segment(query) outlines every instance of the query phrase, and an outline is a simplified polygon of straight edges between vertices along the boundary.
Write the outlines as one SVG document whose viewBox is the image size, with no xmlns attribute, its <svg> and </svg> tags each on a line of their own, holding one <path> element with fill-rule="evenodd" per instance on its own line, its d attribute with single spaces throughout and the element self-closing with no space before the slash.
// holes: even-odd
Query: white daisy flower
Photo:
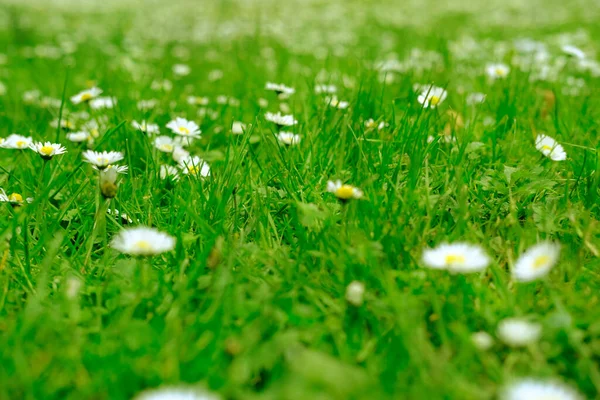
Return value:
<svg viewBox="0 0 600 400">
<path fill-rule="evenodd" d="M 239 135 L 243 134 L 246 129 L 246 125 L 243 123 L 239 121 L 234 121 L 232 124 L 231 132 L 234 134 Z"/>
<path fill-rule="evenodd" d="M 560 254 L 560 247 L 557 243 L 547 242 L 542 242 L 531 247 L 519 257 L 512 271 L 512 274 L 516 281 L 527 282 L 532 281 L 547 275 L 557 262 Z"/>
<path fill-rule="evenodd" d="M 71 102 L 74 104 L 80 104 L 80 103 L 89 101 L 99 96 L 102 92 L 102 90 L 96 87 L 92 88 L 81 92 L 71 97 Z"/>
<path fill-rule="evenodd" d="M 539 134 L 536 138 L 535 145 L 537 150 L 547 157 L 554 161 L 562 161 L 566 159 L 567 155 L 562 146 L 551 137 L 544 134 Z"/>
<path fill-rule="evenodd" d="M 291 95 L 295 93 L 295 89 L 290 87 L 288 87 L 283 84 L 279 84 L 268 82 L 267 82 L 264 89 L 274 91 L 278 94 Z"/>
<path fill-rule="evenodd" d="M 349 102 L 345 101 L 339 101 L 337 97 L 333 96 L 334 97 L 326 97 L 325 99 L 326 103 L 335 108 L 341 109 L 345 109 L 349 107 Z"/>
<path fill-rule="evenodd" d="M 202 105 L 204 106 L 209 104 L 209 98 L 207 97 L 187 96 L 187 103 L 191 105 Z"/>
<path fill-rule="evenodd" d="M 152 134 L 158 134 L 159 132 L 159 126 L 156 124 L 148 123 L 147 121 L 143 120 L 141 122 L 137 122 L 136 120 L 132 121 L 132 126 L 133 128 L 145 133 L 149 135 Z"/>
<path fill-rule="evenodd" d="M 147 390 L 137 395 L 133 400 L 220 400 L 219 396 L 214 394 L 189 388 L 177 387 L 163 387 L 163 388 Z"/>
<path fill-rule="evenodd" d="M 179 179 L 178 169 L 176 167 L 169 165 L 161 165 L 159 174 L 160 178 L 164 180 L 164 179 L 171 178 L 172 180 L 176 180 Z"/>
<path fill-rule="evenodd" d="M 581 60 L 586 58 L 585 54 L 582 50 L 575 46 L 569 45 L 564 45 L 560 48 L 564 53 L 570 56 Z"/>
<path fill-rule="evenodd" d="M 115 151 L 106 152 L 108 151 L 99 152 L 90 150 L 88 150 L 82 153 L 85 162 L 87 162 L 101 169 L 105 169 L 110 165 L 115 163 L 123 159 L 124 157 L 123 153 Z"/>
<path fill-rule="evenodd" d="M 277 138 L 280 143 L 286 145 L 295 145 L 300 143 L 301 139 L 300 135 L 292 133 L 293 132 L 280 132 L 277 134 Z"/>
<path fill-rule="evenodd" d="M 496 63 L 494 64 L 488 64 L 485 69 L 486 73 L 490 78 L 495 79 L 499 79 L 506 78 L 508 75 L 510 71 L 510 67 L 504 64 L 500 63 Z"/>
<path fill-rule="evenodd" d="M 452 272 L 463 273 L 469 273 L 482 271 L 489 265 L 490 259 L 484 250 L 479 246 L 461 242 L 448 244 L 444 243 L 432 249 L 426 249 L 423 251 L 422 260 L 425 266 L 434 269 L 446 269 Z"/>
<path fill-rule="evenodd" d="M 34 151 L 40 155 L 44 160 L 51 160 L 54 156 L 58 155 L 63 154 L 67 151 L 65 147 L 60 144 L 53 143 L 49 142 L 42 143 L 40 142 L 30 144 L 30 149 Z"/>
<path fill-rule="evenodd" d="M 154 139 L 154 145 L 159 151 L 167 153 L 171 153 L 175 150 L 175 145 L 174 141 L 171 137 L 165 136 L 159 136 Z"/>
<path fill-rule="evenodd" d="M 181 146 L 176 146 L 173 152 L 172 156 L 174 161 L 178 163 L 185 159 L 189 158 L 190 157 L 190 153 Z"/>
<path fill-rule="evenodd" d="M 97 110 L 98 109 L 111 109 L 117 104 L 117 100 L 109 97 L 99 97 L 93 99 L 89 101 L 90 108 Z"/>
<path fill-rule="evenodd" d="M 91 139 L 91 136 L 89 132 L 85 131 L 81 131 L 77 132 L 71 132 L 66 134 L 67 141 L 68 140 L 72 142 L 78 143 L 87 141 Z"/>
<path fill-rule="evenodd" d="M 111 247 L 120 252 L 135 256 L 149 256 L 156 255 L 173 250 L 175 246 L 176 242 L 175 238 L 154 228 L 141 226 L 137 227 L 124 229 L 111 241 Z"/>
<path fill-rule="evenodd" d="M 318 94 L 322 94 L 324 93 L 329 94 L 333 94 L 337 92 L 337 87 L 334 85 L 319 84 L 315 86 L 315 93 Z"/>
<path fill-rule="evenodd" d="M 359 281 L 353 281 L 347 286 L 345 294 L 345 298 L 348 303 L 354 306 L 359 307 L 363 304 L 364 300 L 365 284 Z"/>
<path fill-rule="evenodd" d="M 530 378 L 526 378 L 513 383 L 507 386 L 502 393 L 500 397 L 501 400 L 583 400 L 584 398 L 574 389 L 560 382 L 534 379 Z"/>
<path fill-rule="evenodd" d="M 190 74 L 191 70 L 191 69 L 188 65 L 184 64 L 174 64 L 172 68 L 173 73 L 178 76 L 186 76 Z"/>
<path fill-rule="evenodd" d="M 293 115 L 281 115 L 281 113 L 275 113 L 267 112 L 265 115 L 265 119 L 268 121 L 275 123 L 276 125 L 283 126 L 291 126 L 295 125 L 299 122 L 298 121 L 294 119 Z"/>
<path fill-rule="evenodd" d="M 172 130 L 175 134 L 183 136 L 196 137 L 200 137 L 201 132 L 198 125 L 194 122 L 183 118 L 177 117 L 176 119 L 169 122 L 166 127 Z"/>
<path fill-rule="evenodd" d="M 18 206 L 24 203 L 24 199 L 23 198 L 21 194 L 17 193 L 13 193 L 9 195 L 8 196 L 4 190 L 0 188 L 0 202 L 6 202 L 12 205 L 13 206 Z M 26 198 L 25 201 L 29 203 L 33 202 L 33 198 Z"/>
<path fill-rule="evenodd" d="M 207 177 L 210 176 L 210 168 L 208 164 L 198 156 L 193 156 L 182 159 L 179 163 L 179 166 L 183 174 L 187 175 L 191 175 L 203 177 Z"/>
<path fill-rule="evenodd" d="M 517 318 L 507 318 L 499 322 L 497 329 L 497 335 L 504 343 L 512 347 L 523 347 L 538 341 L 542 332 L 542 328 L 539 324 L 527 321 L 528 320 Z"/>
<path fill-rule="evenodd" d="M 421 92 L 417 99 L 419 103 L 423 105 L 424 108 L 435 108 L 441 104 L 445 100 L 447 96 L 447 92 L 445 89 L 438 87 L 425 85 L 427 86 L 420 85 Z"/>
<path fill-rule="evenodd" d="M 484 331 L 480 331 L 472 334 L 471 339 L 473 343 L 478 349 L 483 351 L 487 350 L 493 346 L 494 341 L 491 335 Z"/>
<path fill-rule="evenodd" d="M 28 149 L 32 143 L 32 138 L 16 134 L 12 134 L 5 138 L 5 139 L 1 144 L 0 142 L 0 147 L 8 149 L 20 149 L 18 150 Z"/>
<path fill-rule="evenodd" d="M 112 164 L 102 168 L 100 168 L 94 165 L 92 166 L 95 170 L 102 171 L 108 171 L 113 170 L 118 174 L 127 174 L 129 166 L 125 165 L 116 165 Z"/>
<path fill-rule="evenodd" d="M 363 192 L 358 188 L 348 184 L 342 184 L 342 180 L 338 180 L 334 181 L 327 181 L 327 191 L 333 193 L 340 201 L 345 202 L 351 199 L 359 199 L 363 197 Z"/>
<path fill-rule="evenodd" d="M 371 118 L 367 120 L 366 120 L 364 124 L 366 129 L 374 129 L 381 130 L 390 125 L 383 121 L 378 122 Z"/>
<path fill-rule="evenodd" d="M 75 123 L 72 121 L 68 119 L 62 119 L 59 121 L 58 119 L 54 119 L 54 120 L 50 122 L 50 126 L 54 128 L 56 128 L 60 125 L 61 128 L 67 130 L 71 130 L 75 129 Z"/>
</svg>

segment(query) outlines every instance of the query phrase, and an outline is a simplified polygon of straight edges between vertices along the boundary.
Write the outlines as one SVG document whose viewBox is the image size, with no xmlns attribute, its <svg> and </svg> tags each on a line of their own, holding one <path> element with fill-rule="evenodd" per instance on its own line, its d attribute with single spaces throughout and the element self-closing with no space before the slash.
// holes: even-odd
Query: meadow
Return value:
<svg viewBox="0 0 600 400">
<path fill-rule="evenodd" d="M 468 2 L 323 0 L 132 1 L 0 0 L 0 399 L 188 400 L 287 399 L 428 399 L 572 400 L 600 398 L 600 133 L 599 3 L 589 0 L 562 2 L 554 0 Z"/>
</svg>

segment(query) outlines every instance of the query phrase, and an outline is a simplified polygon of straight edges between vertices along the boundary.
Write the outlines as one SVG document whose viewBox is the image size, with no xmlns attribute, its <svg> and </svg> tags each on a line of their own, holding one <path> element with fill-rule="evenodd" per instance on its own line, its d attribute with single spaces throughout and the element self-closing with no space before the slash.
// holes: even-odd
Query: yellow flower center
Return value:
<svg viewBox="0 0 600 400">
<path fill-rule="evenodd" d="M 152 248 L 151 244 L 147 241 L 143 240 L 139 240 L 141 241 L 136 242 L 134 247 L 140 250 L 149 250 Z"/>
<path fill-rule="evenodd" d="M 167 151 L 168 152 L 173 151 L 173 145 L 169 144 L 163 144 L 161 147 L 163 151 Z"/>
<path fill-rule="evenodd" d="M 551 146 L 547 145 L 543 145 L 542 144 L 541 149 L 546 151 L 550 152 L 554 149 Z"/>
<path fill-rule="evenodd" d="M 12 194 L 8 196 L 9 201 L 11 202 L 15 202 L 22 203 L 23 201 L 23 199 L 21 195 L 17 193 L 12 193 Z"/>
<path fill-rule="evenodd" d="M 16 143 L 16 146 L 19 148 L 24 147 L 26 144 L 26 142 L 22 140 L 18 140 Z"/>
<path fill-rule="evenodd" d="M 190 130 L 187 128 L 182 126 L 178 128 L 181 133 L 188 134 L 190 133 Z"/>
<path fill-rule="evenodd" d="M 345 200 L 352 198 L 354 195 L 355 190 L 353 186 L 349 185 L 343 185 L 335 191 L 335 195 L 339 198 Z"/>
<path fill-rule="evenodd" d="M 107 165 L 109 162 L 107 158 L 103 157 L 97 157 L 97 163 L 101 165 Z"/>
<path fill-rule="evenodd" d="M 47 156 L 51 156 L 53 154 L 54 150 L 55 149 L 51 146 L 44 145 L 39 149 L 40 154 Z"/>
<path fill-rule="evenodd" d="M 505 73 L 504 69 L 500 68 L 496 68 L 495 71 L 496 75 L 500 76 L 504 76 L 505 74 Z"/>
<path fill-rule="evenodd" d="M 82 102 L 85 101 L 91 100 L 93 96 L 91 96 L 93 95 L 89 93 L 85 93 L 81 95 L 81 100 Z"/>
<path fill-rule="evenodd" d="M 199 167 L 195 165 L 188 165 L 187 168 L 189 173 L 193 175 L 194 175 L 198 174 L 199 170 Z"/>
<path fill-rule="evenodd" d="M 448 265 L 457 264 L 461 264 L 465 262 L 465 258 L 463 255 L 455 254 L 447 254 L 445 258 L 445 263 Z"/>
<path fill-rule="evenodd" d="M 546 255 L 543 255 L 536 257 L 533 263 L 533 269 L 538 269 L 543 267 L 547 265 L 550 260 L 550 257 Z"/>
<path fill-rule="evenodd" d="M 436 95 L 432 96 L 431 96 L 430 100 L 430 104 L 434 106 L 438 105 L 439 104 L 441 100 L 439 96 L 434 96 Z"/>
</svg>

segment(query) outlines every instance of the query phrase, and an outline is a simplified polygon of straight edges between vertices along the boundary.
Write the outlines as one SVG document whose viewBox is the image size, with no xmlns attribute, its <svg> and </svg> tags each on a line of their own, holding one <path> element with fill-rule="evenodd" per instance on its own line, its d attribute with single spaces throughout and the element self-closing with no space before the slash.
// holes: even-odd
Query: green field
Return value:
<svg viewBox="0 0 600 400">
<path fill-rule="evenodd" d="M 305 399 L 444 399 L 563 400 L 600 398 L 600 29 L 600 3 L 592 0 L 423 1 L 296 0 L 148 1 L 0 0 L 0 399 L 188 400 Z"/>
</svg>

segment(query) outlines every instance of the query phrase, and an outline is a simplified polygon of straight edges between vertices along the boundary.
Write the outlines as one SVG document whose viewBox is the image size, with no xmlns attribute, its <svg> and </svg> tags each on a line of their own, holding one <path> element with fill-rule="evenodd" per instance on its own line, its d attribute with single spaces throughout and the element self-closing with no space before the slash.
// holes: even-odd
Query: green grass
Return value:
<svg viewBox="0 0 600 400">
<path fill-rule="evenodd" d="M 502 22 L 478 9 L 433 12 L 430 26 L 410 26 L 425 18 L 419 5 L 406 6 L 413 23 L 399 5 L 325 2 L 272 6 L 235 1 L 206 7 L 179 1 L 178 6 L 107 11 L 48 8 L 42 16 L 36 3 L 0 7 L 0 45 L 6 56 L 0 74 L 7 91 L 0 99 L 0 138 L 16 133 L 63 144 L 69 151 L 46 163 L 34 152 L 0 149 L 0 188 L 34 200 L 17 209 L 0 202 L 0 399 L 130 399 L 141 390 L 166 384 L 196 384 L 232 399 L 493 399 L 508 382 L 523 377 L 562 379 L 588 398 L 600 397 L 600 240 L 599 77 L 577 67 L 573 59 L 556 69 L 556 80 L 530 80 L 532 73 L 515 65 L 515 39 L 530 37 L 547 44 L 550 66 L 560 57 L 563 42 L 578 45 L 594 60 L 600 33 L 591 16 L 599 14 L 595 3 L 580 2 L 564 17 L 555 1 L 541 11 L 536 24 L 510 19 L 511 5 L 496 4 Z M 99 213 L 98 174 L 80 156 L 87 146 L 68 142 L 65 131 L 50 125 L 56 118 L 82 123 L 100 118 L 100 134 L 92 149 L 123 151 L 129 168 L 109 206 L 129 215 L 136 225 L 153 226 L 177 238 L 175 250 L 144 260 L 117 253 L 107 245 L 123 227 L 121 218 Z M 177 115 L 197 122 L 204 133 L 187 149 L 210 163 L 210 178 L 182 177 L 171 185 L 159 177 L 160 164 L 176 165 L 167 155 L 154 150 L 151 139 L 131 127 L 131 120 L 157 122 L 163 135 L 171 135 L 165 125 Z M 422 249 L 453 240 L 481 244 L 493 260 L 484 272 L 462 275 L 423 268 Z M 514 282 L 509 270 L 523 250 L 544 239 L 561 242 L 561 260 L 546 278 L 530 283 Z M 496 339 L 497 323 L 506 317 L 527 317 L 543 325 L 542 339 L 522 349 L 512 349 Z M 300 123 L 291 129 L 303 138 L 298 146 L 279 146 L 276 127 L 264 119 L 264 112 L 277 111 L 284 102 Z M 68 101 L 92 81 L 119 102 L 114 109 L 94 110 Z M 432 82 L 448 89 L 448 98 L 436 109 L 422 109 L 412 85 Z M 533 143 L 537 133 L 545 132 L 564 146 L 569 158 L 558 163 L 542 156 Z M 343 204 L 325 190 L 329 179 L 339 179 L 363 189 L 364 198 Z M 338 97 L 351 103 L 347 110 L 332 109 L 313 89 L 317 80 L 338 86 Z M 35 89 L 62 102 L 60 109 L 24 102 L 23 92 Z M 512 66 L 508 79 L 491 82 L 485 77 L 485 64 L 500 61 Z M 346 287 L 354 280 L 365 283 L 364 304 L 356 308 L 345 300 Z M 387 84 L 373 65 L 392 58 L 409 62 L 404 72 L 389 72 Z M 268 80 L 297 89 L 285 102 L 263 88 Z M 496 337 L 491 350 L 478 350 L 470 334 L 483 330 Z M 488 95 L 482 105 L 467 105 L 464 98 L 473 91 Z M 170 68 L 179 62 L 191 66 L 191 74 L 177 78 Z M 157 99 L 155 109 L 142 112 L 135 106 L 140 99 Z M 210 97 L 208 106 L 188 105 L 188 95 Z M 152 90 L 152 81 L 170 79 L 172 91 Z M 468 34 L 479 46 L 469 51 L 456 45 Z M 381 130 L 364 128 L 369 117 L 390 125 Z M 230 134 L 234 120 L 248 125 L 243 135 Z M 569 76 L 580 79 L 584 86 L 572 96 Z M 240 104 L 218 104 L 219 95 L 234 97 Z M 213 70 L 223 71 L 221 80 L 208 79 Z M 445 144 L 443 131 L 457 139 Z M 414 48 L 435 53 L 418 56 Z M 212 25 L 194 24 L 195 17 Z"/>
</svg>

